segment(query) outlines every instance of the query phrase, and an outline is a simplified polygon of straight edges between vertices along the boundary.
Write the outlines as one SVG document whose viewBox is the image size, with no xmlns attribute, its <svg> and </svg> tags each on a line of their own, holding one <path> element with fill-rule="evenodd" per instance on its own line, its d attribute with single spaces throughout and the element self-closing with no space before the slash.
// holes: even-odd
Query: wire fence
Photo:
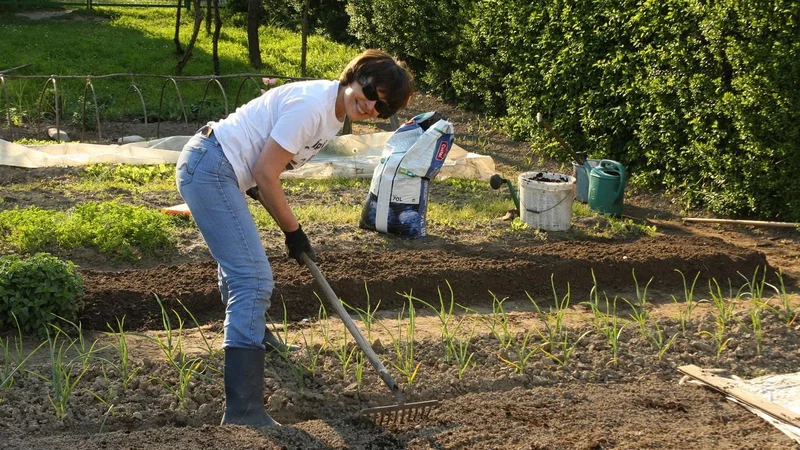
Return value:
<svg viewBox="0 0 800 450">
<path fill-rule="evenodd" d="M 180 6 L 191 9 L 191 0 L 0 0 L 0 7 L 20 8 L 39 7 L 81 6 L 91 10 L 93 7 L 112 6 L 137 7 L 166 8 L 176 8 Z M 224 6 L 225 1 L 220 1 L 220 6 Z"/>
<path fill-rule="evenodd" d="M 204 110 L 208 104 L 209 96 L 216 94 L 224 109 L 224 116 L 228 115 L 231 105 L 238 106 L 253 97 L 243 99 L 242 94 L 246 85 L 254 86 L 256 92 L 269 87 L 263 83 L 263 79 L 281 80 L 288 82 L 309 79 L 304 78 L 252 73 L 200 76 L 175 76 L 123 73 L 100 75 L 16 75 L 7 73 L 20 67 L 0 72 L 0 92 L 4 107 L 5 127 L 10 137 L 13 129 L 12 112 L 14 108 L 9 97 L 9 82 L 16 80 L 43 80 L 44 84 L 39 93 L 36 111 L 30 118 L 35 129 L 40 130 L 46 109 L 53 117 L 57 138 L 59 141 L 63 115 L 63 93 L 58 88 L 66 80 L 84 80 L 78 116 L 81 128 L 81 140 L 85 140 L 88 120 L 93 119 L 93 124 L 98 134 L 98 139 L 102 139 L 102 122 L 95 85 L 98 80 L 123 78 L 132 80 L 121 97 L 120 111 L 126 112 L 130 103 L 136 103 L 140 108 L 145 127 L 148 127 L 148 106 L 141 85 L 137 80 L 155 80 L 161 82 L 156 113 L 155 137 L 160 138 L 160 127 L 164 104 L 165 93 L 170 92 L 176 96 L 180 112 L 180 120 L 188 127 L 190 121 L 180 83 L 191 82 L 200 82 L 205 84 L 201 100 L 192 115 L 197 121 L 197 129 L 201 126 Z M 231 96 L 230 84 L 235 87 L 235 94 Z M 225 88 L 224 84 L 229 84 L 229 89 Z M 222 83 L 227 79 L 230 83 Z"/>
</svg>

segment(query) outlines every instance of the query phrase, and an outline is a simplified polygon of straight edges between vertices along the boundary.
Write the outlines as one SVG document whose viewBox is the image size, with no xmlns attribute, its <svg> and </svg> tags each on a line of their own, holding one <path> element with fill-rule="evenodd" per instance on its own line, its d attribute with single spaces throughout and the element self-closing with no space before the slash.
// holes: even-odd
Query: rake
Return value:
<svg viewBox="0 0 800 450">
<path fill-rule="evenodd" d="M 365 408 L 360 411 L 360 416 L 373 420 L 378 424 L 391 423 L 404 423 L 409 421 L 422 420 L 426 419 L 434 409 L 442 403 L 438 400 L 434 400 L 406 403 L 404 394 L 395 380 L 394 380 L 355 324 L 315 263 L 309 258 L 307 254 L 303 254 L 303 260 L 312 273 L 315 280 L 322 289 L 329 302 L 334 308 L 346 327 L 390 391 L 393 393 L 397 403 L 393 405 Z"/>
</svg>

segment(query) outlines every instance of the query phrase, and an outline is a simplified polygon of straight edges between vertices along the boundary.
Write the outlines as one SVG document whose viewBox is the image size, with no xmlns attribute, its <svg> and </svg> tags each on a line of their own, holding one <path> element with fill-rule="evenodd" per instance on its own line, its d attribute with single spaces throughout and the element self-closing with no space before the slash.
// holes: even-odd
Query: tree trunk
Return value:
<svg viewBox="0 0 800 450">
<path fill-rule="evenodd" d="M 200 4 L 200 0 L 192 0 L 195 9 L 194 18 L 194 25 L 192 35 L 190 41 L 187 46 L 186 51 L 183 57 L 176 67 L 176 72 L 179 76 L 190 58 L 199 33 L 203 18 L 203 13 Z"/>
<path fill-rule="evenodd" d="M 211 35 L 212 8 L 212 1 L 214 0 L 206 0 L 206 33 Z"/>
<path fill-rule="evenodd" d="M 220 34 L 222 23 L 220 16 L 219 7 L 219 0 L 213 0 L 214 15 L 214 19 L 215 25 L 214 32 L 212 38 L 212 57 L 215 75 L 220 75 L 219 61 L 218 50 L 218 42 Z"/>
<path fill-rule="evenodd" d="M 261 68 L 263 64 L 261 58 L 258 32 L 260 15 L 261 0 L 248 0 L 248 9 L 247 28 L 248 46 L 250 65 L 255 68 Z"/>
<path fill-rule="evenodd" d="M 184 50 L 181 45 L 180 40 L 179 34 L 180 30 L 181 12 L 183 0 L 177 0 L 176 19 L 174 42 L 176 46 L 176 52 L 179 56 L 184 54 Z"/>
<path fill-rule="evenodd" d="M 310 7 L 310 0 L 305 0 L 302 12 L 301 27 L 302 25 L 301 60 L 301 77 L 306 77 L 306 68 L 307 46 L 308 29 L 309 27 L 308 22 L 308 18 Z"/>
</svg>

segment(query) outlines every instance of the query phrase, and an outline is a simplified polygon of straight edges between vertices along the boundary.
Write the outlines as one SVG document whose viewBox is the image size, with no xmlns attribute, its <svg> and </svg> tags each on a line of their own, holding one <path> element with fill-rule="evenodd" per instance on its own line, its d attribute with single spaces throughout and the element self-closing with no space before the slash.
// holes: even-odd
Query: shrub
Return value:
<svg viewBox="0 0 800 450">
<path fill-rule="evenodd" d="M 64 261 L 45 253 L 38 253 L 26 259 L 13 255 L 0 257 L 0 328 L 15 326 L 14 317 L 15 316 L 23 332 L 37 332 L 41 335 L 45 334 L 47 325 L 58 321 L 58 317 L 75 322 L 82 306 L 78 299 L 83 292 L 83 280 L 72 262 Z"/>
<path fill-rule="evenodd" d="M 800 147 L 800 130 L 796 123 L 800 113 L 800 44 L 797 39 L 800 3 L 794 1 L 754 2 L 750 0 L 722 0 L 714 3 L 697 0 L 566 2 L 559 0 L 437 0 L 413 4 L 392 0 L 350 0 L 351 28 L 362 44 L 380 46 L 410 60 L 424 84 L 449 98 L 454 93 L 459 103 L 502 116 L 514 137 L 550 144 L 543 149 L 547 155 L 566 161 L 568 157 L 536 123 L 535 116 L 541 110 L 571 145 L 595 158 L 620 160 L 641 185 L 666 188 L 682 195 L 687 204 L 706 207 L 721 214 L 800 221 Z"/>
</svg>

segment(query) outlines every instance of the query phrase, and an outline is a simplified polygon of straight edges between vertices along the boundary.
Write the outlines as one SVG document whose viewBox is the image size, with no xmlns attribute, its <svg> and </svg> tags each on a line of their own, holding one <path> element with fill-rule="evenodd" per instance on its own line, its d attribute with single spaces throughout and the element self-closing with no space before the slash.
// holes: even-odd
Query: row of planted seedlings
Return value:
<svg viewBox="0 0 800 450">
<path fill-rule="evenodd" d="M 398 311 L 379 312 L 380 302 L 372 306 L 367 292 L 366 308 L 347 307 L 361 318 L 362 331 L 400 381 L 412 386 L 423 372 L 444 370 L 460 381 L 479 365 L 502 364 L 513 373 L 525 375 L 534 360 L 545 360 L 558 369 L 569 366 L 587 335 L 604 344 L 607 361 L 616 365 L 622 359 L 625 332 L 639 337 L 627 343 L 639 347 L 646 341 L 656 359 L 664 358 L 679 338 L 708 341 L 716 359 L 723 355 L 733 333 L 733 326 L 747 328 L 759 355 L 765 336 L 764 320 L 769 316 L 786 328 L 795 326 L 800 308 L 785 287 L 782 271 L 775 272 L 777 284 L 767 283 L 767 269 L 754 271 L 736 290 L 729 280 L 727 294 L 715 279 L 708 280 L 707 298 L 695 294 L 699 273 L 690 281 L 678 270 L 683 280 L 683 298 L 671 297 L 678 310 L 677 325 L 670 330 L 650 314 L 654 309 L 647 292 L 652 278 L 642 287 L 633 272 L 637 298 L 610 297 L 599 290 L 596 279 L 587 299 L 574 304 L 591 312 L 581 318 L 580 326 L 568 325 L 568 315 L 575 311 L 568 283 L 562 295 L 551 280 L 553 300 L 546 303 L 527 296 L 536 319 L 515 325 L 514 314 L 506 309 L 507 299 L 492 295 L 492 311 L 484 312 L 458 302 L 448 282 L 449 295 L 439 292 L 438 302 L 430 302 L 404 292 L 405 306 Z M 45 331 L 46 339 L 31 349 L 25 350 L 23 332 L 0 339 L 0 407 L 8 391 L 26 374 L 49 385 L 48 397 L 55 420 L 68 419 L 70 399 L 77 393 L 89 394 L 101 412 L 100 430 L 127 394 L 146 386 L 160 386 L 172 399 L 167 408 L 193 411 L 222 392 L 220 333 L 210 336 L 185 306 L 181 304 L 199 334 L 200 351 L 187 351 L 185 322 L 175 310 L 168 311 L 156 296 L 161 309 L 163 331 L 147 334 L 130 333 L 124 329 L 124 318 L 117 321 L 104 336 L 88 340 L 79 323 L 60 321 L 68 326 L 52 324 Z M 288 323 L 285 305 L 278 335 L 287 342 L 301 344 L 301 351 L 277 354 L 287 364 L 299 390 L 309 388 L 308 380 L 323 376 L 337 378 L 360 394 L 366 377 L 375 378 L 364 355 L 336 318 L 330 318 L 322 301 L 317 318 L 310 326 Z M 158 370 L 148 370 L 140 358 L 130 353 L 130 340 L 134 335 L 153 343 L 164 361 Z M 417 338 L 419 315 L 422 311 L 436 323 L 439 344 Z M 48 366 L 28 367 L 29 361 L 39 351 L 47 351 Z M 437 362 L 419 357 L 421 348 L 439 347 Z M 215 394 L 192 398 L 196 386 L 209 385 Z M 88 372 L 105 382 L 82 383 Z M 705 321 L 696 326 L 699 306 L 704 305 Z"/>
</svg>

